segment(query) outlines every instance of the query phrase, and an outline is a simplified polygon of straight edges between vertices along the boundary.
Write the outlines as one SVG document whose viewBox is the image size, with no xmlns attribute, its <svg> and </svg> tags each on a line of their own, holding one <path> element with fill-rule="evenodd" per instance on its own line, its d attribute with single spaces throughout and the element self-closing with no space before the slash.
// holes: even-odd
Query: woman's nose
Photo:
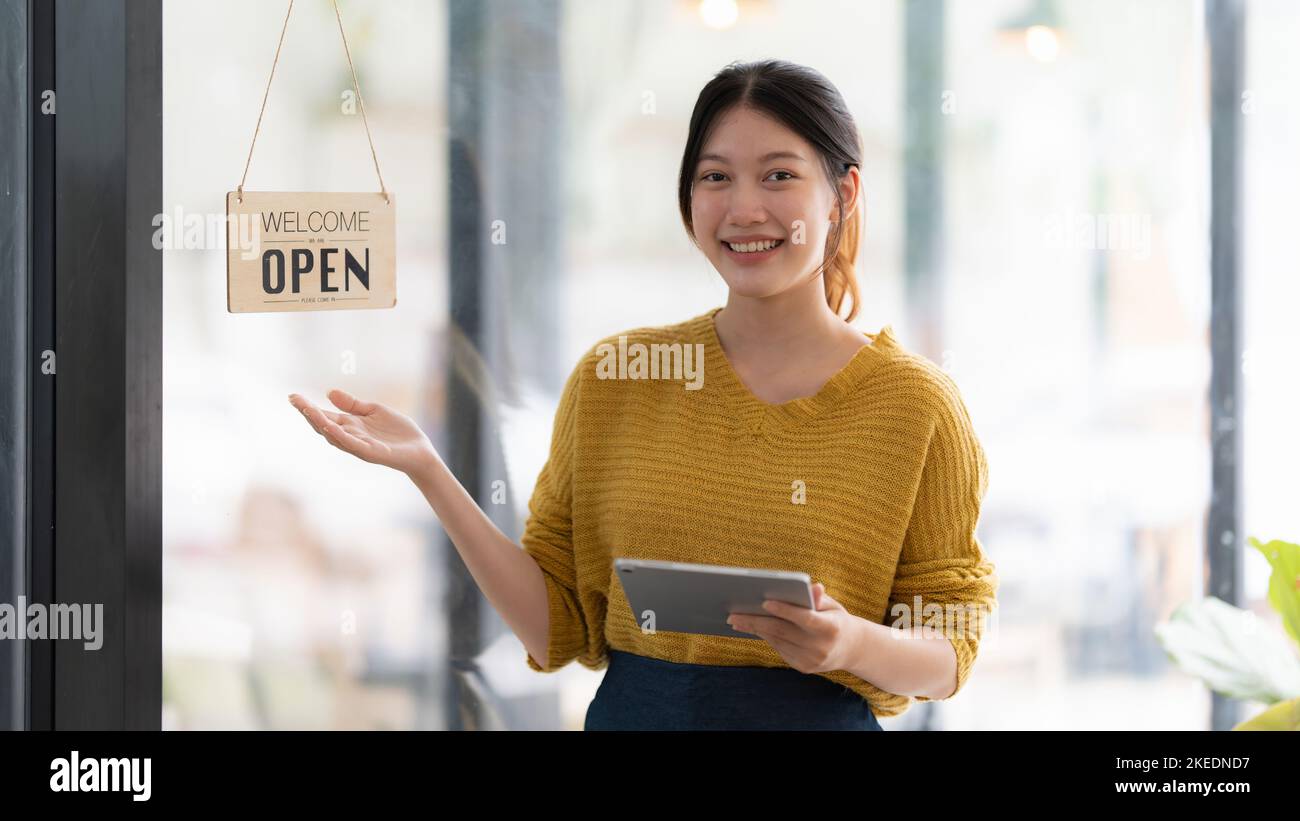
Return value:
<svg viewBox="0 0 1300 821">
<path fill-rule="evenodd" d="M 748 225 L 765 221 L 767 215 L 762 199 L 758 192 L 744 186 L 738 186 L 729 200 L 727 217 L 730 223 L 736 225 Z"/>
</svg>

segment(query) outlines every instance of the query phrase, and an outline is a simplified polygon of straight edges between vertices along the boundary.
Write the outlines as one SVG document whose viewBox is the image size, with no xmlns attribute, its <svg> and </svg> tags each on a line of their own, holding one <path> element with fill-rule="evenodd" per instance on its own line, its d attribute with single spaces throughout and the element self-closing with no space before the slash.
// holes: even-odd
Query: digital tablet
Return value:
<svg viewBox="0 0 1300 821">
<path fill-rule="evenodd" d="M 737 631 L 727 624 L 727 618 L 732 614 L 772 615 L 761 606 L 767 598 L 810 609 L 814 606 L 810 576 L 806 573 L 776 570 L 619 558 L 613 564 L 635 619 L 645 632 L 667 631 L 758 639 L 755 635 Z"/>
</svg>

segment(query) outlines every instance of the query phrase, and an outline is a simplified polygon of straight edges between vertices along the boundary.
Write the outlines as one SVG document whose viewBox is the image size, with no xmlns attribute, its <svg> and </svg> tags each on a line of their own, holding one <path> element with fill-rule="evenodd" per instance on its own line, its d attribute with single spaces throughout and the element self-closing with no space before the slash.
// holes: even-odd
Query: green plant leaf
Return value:
<svg viewBox="0 0 1300 821">
<path fill-rule="evenodd" d="M 1235 726 L 1232 730 L 1281 731 L 1300 731 L 1300 697 L 1275 704 L 1252 718 L 1244 721 Z"/>
<path fill-rule="evenodd" d="M 1264 544 L 1251 536 L 1249 543 L 1260 551 L 1273 567 L 1269 583 L 1269 603 L 1281 615 L 1285 628 L 1292 639 L 1300 647 L 1300 545 L 1274 540 Z"/>
<path fill-rule="evenodd" d="M 1167 621 L 1156 625 L 1155 634 L 1165 651 L 1181 670 L 1202 680 L 1211 689 L 1229 696 L 1271 704 L 1275 702 L 1300 696 L 1300 660 L 1284 635 L 1260 621 L 1253 613 L 1233 606 L 1215 597 L 1207 597 L 1181 604 Z"/>
</svg>

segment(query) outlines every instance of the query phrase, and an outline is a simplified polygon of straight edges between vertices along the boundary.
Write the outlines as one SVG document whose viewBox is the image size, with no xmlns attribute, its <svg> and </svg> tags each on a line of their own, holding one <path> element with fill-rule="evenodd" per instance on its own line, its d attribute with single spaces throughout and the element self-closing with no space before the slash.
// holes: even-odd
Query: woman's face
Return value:
<svg viewBox="0 0 1300 821">
<path fill-rule="evenodd" d="M 720 115 L 703 147 L 695 170 L 691 207 L 696 240 L 734 294 L 758 298 L 772 296 L 805 283 L 823 263 L 833 220 L 838 219 L 836 200 L 819 155 L 807 141 L 771 117 L 748 108 L 734 108 Z M 853 167 L 840 183 L 846 218 L 852 211 L 858 187 L 857 169 Z"/>
</svg>

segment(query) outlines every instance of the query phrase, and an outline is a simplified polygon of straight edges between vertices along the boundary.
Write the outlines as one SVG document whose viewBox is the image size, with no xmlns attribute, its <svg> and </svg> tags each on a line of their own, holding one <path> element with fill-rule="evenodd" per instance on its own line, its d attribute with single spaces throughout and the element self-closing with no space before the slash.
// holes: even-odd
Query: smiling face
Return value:
<svg viewBox="0 0 1300 821">
<path fill-rule="evenodd" d="M 701 152 L 694 176 L 691 210 L 695 239 L 735 295 L 758 298 L 771 296 L 808 283 L 824 263 L 833 221 L 840 218 L 835 195 L 822 160 L 812 145 L 774 118 L 745 106 L 721 113 Z M 846 218 L 852 211 L 858 188 L 857 168 L 852 168 L 839 183 Z"/>
</svg>

